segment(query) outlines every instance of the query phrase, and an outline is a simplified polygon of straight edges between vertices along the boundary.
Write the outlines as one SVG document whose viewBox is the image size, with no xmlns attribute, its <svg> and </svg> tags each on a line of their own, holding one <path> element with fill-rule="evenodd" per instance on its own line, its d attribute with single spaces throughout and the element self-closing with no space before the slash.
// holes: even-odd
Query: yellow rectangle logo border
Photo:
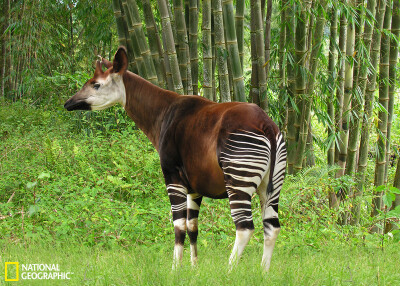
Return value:
<svg viewBox="0 0 400 286">
<path fill-rule="evenodd" d="M 5 262 L 5 281 L 19 281 L 19 262 Z M 14 279 L 8 279 L 7 270 L 8 265 L 16 265 L 16 278 Z"/>
</svg>

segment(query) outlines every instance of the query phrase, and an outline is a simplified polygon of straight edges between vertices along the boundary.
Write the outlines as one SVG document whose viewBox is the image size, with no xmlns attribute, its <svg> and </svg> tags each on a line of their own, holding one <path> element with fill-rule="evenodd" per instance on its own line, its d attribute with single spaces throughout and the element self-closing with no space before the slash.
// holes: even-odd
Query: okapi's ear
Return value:
<svg viewBox="0 0 400 286">
<path fill-rule="evenodd" d="M 96 61 L 96 67 L 94 77 L 97 77 L 101 75 L 102 74 L 103 74 L 102 66 L 100 61 Z"/>
<path fill-rule="evenodd" d="M 113 64 L 113 72 L 117 73 L 122 74 L 127 70 L 128 64 L 128 58 L 126 48 L 122 46 L 120 46 L 117 51 L 114 57 Z"/>
</svg>

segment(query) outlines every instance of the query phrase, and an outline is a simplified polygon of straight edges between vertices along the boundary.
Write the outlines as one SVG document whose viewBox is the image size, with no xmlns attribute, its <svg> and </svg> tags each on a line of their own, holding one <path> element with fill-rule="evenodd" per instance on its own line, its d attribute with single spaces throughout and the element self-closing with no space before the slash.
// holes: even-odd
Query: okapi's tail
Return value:
<svg viewBox="0 0 400 286">
<path fill-rule="evenodd" d="M 271 140 L 271 157 L 269 182 L 267 188 L 267 194 L 278 191 L 281 189 L 285 175 L 286 165 L 286 155 L 287 157 L 285 142 L 283 137 L 281 133 L 278 134 L 274 140 Z"/>
</svg>

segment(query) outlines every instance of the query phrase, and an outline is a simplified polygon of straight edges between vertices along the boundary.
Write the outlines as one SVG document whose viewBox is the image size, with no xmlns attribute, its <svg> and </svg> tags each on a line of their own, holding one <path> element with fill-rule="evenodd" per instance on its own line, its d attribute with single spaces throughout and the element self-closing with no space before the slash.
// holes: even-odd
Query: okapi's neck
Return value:
<svg viewBox="0 0 400 286">
<path fill-rule="evenodd" d="M 157 150 L 158 150 L 160 131 L 162 122 L 165 112 L 173 101 L 179 96 L 177 93 L 163 89 L 147 81 L 135 74 L 130 72 L 125 72 L 123 77 L 126 93 L 126 98 L 125 109 L 128 114 L 136 124 L 147 136 Z"/>
</svg>

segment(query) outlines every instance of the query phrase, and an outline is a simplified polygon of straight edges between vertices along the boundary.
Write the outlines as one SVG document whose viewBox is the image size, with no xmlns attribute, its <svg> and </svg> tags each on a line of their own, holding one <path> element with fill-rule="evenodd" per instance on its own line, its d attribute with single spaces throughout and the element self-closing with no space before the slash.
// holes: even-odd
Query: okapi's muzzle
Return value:
<svg viewBox="0 0 400 286">
<path fill-rule="evenodd" d="M 73 97 L 72 97 L 68 100 L 67 100 L 63 107 L 69 111 L 76 110 L 91 110 L 91 105 L 84 100 L 76 99 Z"/>
</svg>

